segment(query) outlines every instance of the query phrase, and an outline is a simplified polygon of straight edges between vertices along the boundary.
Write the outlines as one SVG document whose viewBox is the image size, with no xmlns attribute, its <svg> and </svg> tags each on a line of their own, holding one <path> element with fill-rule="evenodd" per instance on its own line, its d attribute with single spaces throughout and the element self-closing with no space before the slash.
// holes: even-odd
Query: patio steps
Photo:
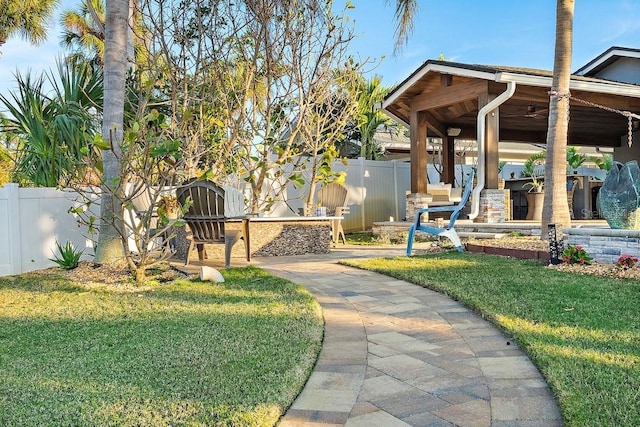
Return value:
<svg viewBox="0 0 640 427">
<path fill-rule="evenodd" d="M 484 239 L 499 239 L 507 236 L 507 234 L 503 233 L 481 232 L 457 232 L 458 236 L 461 238 Z"/>
</svg>

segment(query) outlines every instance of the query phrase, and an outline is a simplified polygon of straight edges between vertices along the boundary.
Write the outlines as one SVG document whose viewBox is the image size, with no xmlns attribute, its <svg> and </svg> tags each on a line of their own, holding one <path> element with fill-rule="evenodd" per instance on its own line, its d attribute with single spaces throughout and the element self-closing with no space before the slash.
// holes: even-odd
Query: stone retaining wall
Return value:
<svg viewBox="0 0 640 427">
<path fill-rule="evenodd" d="M 528 236 L 540 236 L 540 228 L 533 228 L 529 225 L 524 225 L 521 223 L 511 223 L 509 222 L 485 224 L 487 223 L 478 224 L 457 220 L 455 226 L 457 233 L 491 233 L 496 234 L 500 233 L 504 234 L 515 233 Z M 412 223 L 396 221 L 397 222 L 374 222 L 372 229 L 373 236 L 388 240 L 402 240 L 406 237 L 408 230 Z M 445 218 L 445 224 L 449 221 Z"/>
<path fill-rule="evenodd" d="M 310 219 L 300 220 L 291 219 L 287 220 L 276 220 L 264 218 L 253 219 L 249 222 L 250 232 L 250 242 L 251 256 L 280 256 L 314 254 L 325 254 L 330 252 L 331 244 L 331 229 L 329 217 L 311 221 Z M 217 260 L 224 260 L 224 244 L 205 244 L 208 259 Z M 183 231 L 180 239 L 185 242 L 178 245 L 180 249 L 176 255 L 177 259 L 184 259 L 188 248 L 191 233 Z M 233 266 L 233 258 L 245 258 L 245 252 L 244 242 L 240 241 L 233 246 L 231 257 Z M 225 223 L 226 230 L 239 230 L 241 226 L 241 221 Z M 199 257 L 196 250 L 189 254 L 190 260 L 196 261 Z"/>
<path fill-rule="evenodd" d="M 563 230 L 565 235 L 565 248 L 569 245 L 582 246 L 589 256 L 593 257 L 594 261 L 601 263 L 616 263 L 620 256 L 625 254 L 640 258 L 640 231 L 634 230 L 613 229 L 605 228 L 572 228 Z"/>
</svg>

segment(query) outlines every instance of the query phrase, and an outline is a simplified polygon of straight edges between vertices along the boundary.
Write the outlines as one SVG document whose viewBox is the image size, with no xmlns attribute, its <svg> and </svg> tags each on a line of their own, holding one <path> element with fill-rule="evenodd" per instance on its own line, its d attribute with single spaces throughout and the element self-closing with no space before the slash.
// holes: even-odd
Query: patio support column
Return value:
<svg viewBox="0 0 640 427">
<path fill-rule="evenodd" d="M 410 115 L 410 134 L 411 152 L 410 156 L 411 162 L 411 193 L 426 193 L 427 189 L 427 152 L 426 147 L 427 139 L 427 123 L 425 113 L 421 111 L 411 110 Z"/>
<path fill-rule="evenodd" d="M 443 139 L 443 162 L 442 181 L 446 183 L 455 184 L 455 137 L 447 136 L 446 139 Z"/>
<path fill-rule="evenodd" d="M 498 151 L 499 131 L 499 108 L 495 109 L 486 116 L 485 149 L 485 189 L 498 189 L 498 171 L 499 155 Z M 479 108 L 481 108 L 495 98 L 494 94 L 482 94 L 479 98 Z"/>
</svg>

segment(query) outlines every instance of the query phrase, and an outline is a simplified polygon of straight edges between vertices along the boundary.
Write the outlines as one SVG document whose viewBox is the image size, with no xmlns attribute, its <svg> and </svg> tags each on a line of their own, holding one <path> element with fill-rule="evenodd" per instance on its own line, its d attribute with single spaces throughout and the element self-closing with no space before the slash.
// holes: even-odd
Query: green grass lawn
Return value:
<svg viewBox="0 0 640 427">
<path fill-rule="evenodd" d="M 90 426 L 107 425 L 152 426 L 271 426 L 277 421 L 302 388 L 313 366 L 321 345 L 323 323 L 320 307 L 306 290 L 285 280 L 275 278 L 256 268 L 224 270 L 226 282 L 221 284 L 184 280 L 149 287 L 139 291 L 125 292 L 108 288 L 89 288 L 72 282 L 55 273 L 17 276 L 0 278 L 0 426 Z"/>
<path fill-rule="evenodd" d="M 566 424 L 570 426 L 640 426 L 640 283 L 634 280 L 609 278 L 563 272 L 544 267 L 534 262 L 517 260 L 494 256 L 452 252 L 408 258 L 358 260 L 347 264 L 368 269 L 416 283 L 449 295 L 482 314 L 501 327 L 520 344 L 543 373 L 557 398 Z"/>
</svg>

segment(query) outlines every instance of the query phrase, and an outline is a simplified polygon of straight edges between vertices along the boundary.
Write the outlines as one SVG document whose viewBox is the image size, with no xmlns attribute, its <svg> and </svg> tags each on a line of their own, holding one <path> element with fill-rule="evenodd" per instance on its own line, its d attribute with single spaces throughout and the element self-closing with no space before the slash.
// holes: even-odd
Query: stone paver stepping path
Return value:
<svg viewBox="0 0 640 427">
<path fill-rule="evenodd" d="M 443 295 L 403 281 L 337 264 L 337 260 L 354 257 L 401 256 L 403 248 L 351 248 L 333 250 L 330 255 L 258 258 L 252 262 L 277 275 L 303 285 L 313 293 L 323 308 L 326 325 L 324 341 L 319 359 L 306 386 L 279 424 L 280 427 L 331 426 L 363 427 L 426 426 L 562 426 L 562 419 L 556 403 L 545 381 L 525 354 L 496 328 L 460 304 Z"/>
</svg>

